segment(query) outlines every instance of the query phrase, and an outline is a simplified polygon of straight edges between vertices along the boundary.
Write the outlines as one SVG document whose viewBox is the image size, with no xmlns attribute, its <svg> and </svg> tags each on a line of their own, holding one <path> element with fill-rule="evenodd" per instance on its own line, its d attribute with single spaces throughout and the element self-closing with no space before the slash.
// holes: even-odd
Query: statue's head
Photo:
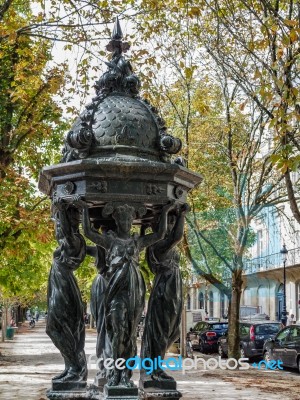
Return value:
<svg viewBox="0 0 300 400">
<path fill-rule="evenodd" d="M 174 228 L 175 225 L 177 220 L 177 216 L 176 212 L 171 212 L 173 211 L 169 212 L 167 219 L 167 231 L 166 235 L 170 234 Z M 157 232 L 159 228 L 159 225 L 160 219 L 158 215 L 156 218 L 155 217 L 151 223 L 151 227 L 153 232 Z"/>
<path fill-rule="evenodd" d="M 70 225 L 73 233 L 77 233 L 79 231 L 80 215 L 79 211 L 76 207 L 69 205 L 65 205 L 64 210 L 66 214 L 66 219 L 65 223 L 71 224 Z M 55 228 L 57 242 L 64 239 L 64 230 L 62 224 L 62 222 L 59 215 L 59 209 L 54 205 L 52 205 L 52 218 L 55 222 Z"/>
<path fill-rule="evenodd" d="M 134 207 L 128 206 L 126 203 L 125 205 L 121 205 L 115 208 L 115 209 L 112 214 L 113 219 L 114 219 L 119 230 L 123 231 L 121 232 L 129 233 L 131 229 L 132 225 L 133 222 L 136 216 L 136 213 Z"/>
</svg>

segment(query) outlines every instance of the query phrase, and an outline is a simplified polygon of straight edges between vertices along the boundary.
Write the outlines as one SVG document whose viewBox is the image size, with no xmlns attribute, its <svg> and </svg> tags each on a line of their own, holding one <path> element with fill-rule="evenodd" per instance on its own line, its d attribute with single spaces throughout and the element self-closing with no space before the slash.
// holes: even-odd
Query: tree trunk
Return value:
<svg viewBox="0 0 300 400">
<path fill-rule="evenodd" d="M 4 342 L 6 337 L 7 318 L 7 308 L 8 307 L 4 306 L 2 308 L 2 323 L 1 327 L 2 331 L 2 336 L 1 341 Z"/>
<path fill-rule="evenodd" d="M 186 316 L 186 306 L 184 306 L 182 310 L 182 315 L 180 328 L 180 355 L 183 357 L 187 357 L 186 340 L 187 335 Z"/>
<path fill-rule="evenodd" d="M 285 180 L 287 191 L 289 201 L 292 213 L 297 222 L 300 223 L 300 213 L 299 209 L 295 196 L 293 186 L 290 175 L 290 171 L 288 170 L 287 170 L 284 175 L 285 175 Z"/>
<path fill-rule="evenodd" d="M 228 321 L 229 325 L 228 336 L 228 357 L 238 359 L 240 356 L 240 344 L 239 325 L 240 309 L 240 305 L 242 282 L 242 269 L 236 269 L 232 275 L 232 289 L 231 300 L 229 304 Z"/>
</svg>

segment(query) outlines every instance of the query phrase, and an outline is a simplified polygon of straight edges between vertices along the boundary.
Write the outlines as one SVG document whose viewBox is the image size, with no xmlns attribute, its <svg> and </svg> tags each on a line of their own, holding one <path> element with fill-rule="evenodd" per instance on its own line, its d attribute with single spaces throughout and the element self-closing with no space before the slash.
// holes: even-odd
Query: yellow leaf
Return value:
<svg viewBox="0 0 300 400">
<path fill-rule="evenodd" d="M 247 99 L 246 101 L 240 104 L 239 108 L 242 112 L 243 111 L 247 103 Z"/>
<path fill-rule="evenodd" d="M 17 33 L 14 31 L 15 32 L 11 32 L 9 35 L 9 40 L 10 42 L 14 42 L 15 41 L 17 37 Z"/>
<path fill-rule="evenodd" d="M 298 22 L 295 20 L 284 19 L 284 23 L 287 25 L 292 27 L 297 26 Z"/>
<path fill-rule="evenodd" d="M 277 58 L 281 58 L 283 55 L 283 48 L 279 48 L 277 52 Z"/>
<path fill-rule="evenodd" d="M 274 32 L 276 32 L 278 29 L 279 28 L 278 25 L 274 24 L 275 25 L 272 25 L 270 29 Z"/>
<path fill-rule="evenodd" d="M 294 87 L 294 88 L 291 89 L 294 96 L 297 97 L 298 97 L 299 93 L 299 90 L 298 89 Z"/>
<path fill-rule="evenodd" d="M 200 14 L 200 9 L 197 7 L 191 7 L 190 12 L 189 10 L 189 15 L 192 16 L 199 16 Z"/>
<path fill-rule="evenodd" d="M 254 79 L 259 79 L 261 76 L 261 74 L 259 70 L 257 69 L 256 68 L 254 75 Z"/>
<path fill-rule="evenodd" d="M 292 43 L 298 40 L 298 35 L 295 29 L 292 29 L 290 32 L 290 38 Z"/>
<path fill-rule="evenodd" d="M 191 79 L 193 74 L 193 69 L 188 67 L 186 67 L 185 70 L 185 75 L 187 79 Z"/>
</svg>

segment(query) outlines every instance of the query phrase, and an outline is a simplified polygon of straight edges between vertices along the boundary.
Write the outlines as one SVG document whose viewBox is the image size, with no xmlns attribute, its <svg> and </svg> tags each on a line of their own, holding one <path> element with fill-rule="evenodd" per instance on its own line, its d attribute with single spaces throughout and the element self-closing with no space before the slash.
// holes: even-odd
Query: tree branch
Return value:
<svg viewBox="0 0 300 400">
<path fill-rule="evenodd" d="M 213 285 L 223 293 L 230 299 L 231 295 L 231 289 L 226 287 L 222 281 L 215 277 L 212 273 L 208 273 L 201 269 L 201 268 L 192 256 L 189 245 L 187 241 L 186 235 L 184 235 L 185 251 L 187 257 L 190 261 L 195 271 L 202 277 L 206 280 Z"/>
<path fill-rule="evenodd" d="M 0 7 L 0 22 L 3 19 L 5 14 L 8 10 L 13 1 L 14 0 L 6 0 Z"/>
</svg>

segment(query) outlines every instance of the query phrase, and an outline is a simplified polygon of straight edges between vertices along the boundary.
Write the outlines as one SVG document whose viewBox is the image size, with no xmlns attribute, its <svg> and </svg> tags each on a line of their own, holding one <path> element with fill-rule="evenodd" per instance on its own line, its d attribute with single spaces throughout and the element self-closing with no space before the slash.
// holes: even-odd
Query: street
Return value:
<svg viewBox="0 0 300 400">
<path fill-rule="evenodd" d="M 63 359 L 46 334 L 44 321 L 39 321 L 34 329 L 30 329 L 26 326 L 20 333 L 16 334 L 13 340 L 1 343 L 0 348 L 1 355 L 0 360 L 0 400 L 46 400 L 46 391 L 51 385 L 51 378 L 63 369 Z M 185 375 L 180 371 L 172 372 L 178 383 L 178 388 L 183 394 L 183 400 L 203 399 L 208 400 L 216 399 L 229 400 L 252 400 L 280 400 L 283 396 L 287 400 L 300 400 L 300 375 L 295 371 L 270 371 L 258 370 L 251 367 L 249 370 L 223 370 L 219 369 L 211 370 L 197 370 L 187 371 Z M 86 349 L 87 358 L 95 354 L 96 332 L 92 330 L 87 330 Z M 95 364 L 89 370 L 89 383 L 93 383 L 93 379 L 95 375 Z M 137 384 L 139 375 L 135 370 L 133 378 Z M 206 354 L 205 359 L 212 357 Z M 193 355 L 200 356 L 196 351 Z"/>
</svg>

